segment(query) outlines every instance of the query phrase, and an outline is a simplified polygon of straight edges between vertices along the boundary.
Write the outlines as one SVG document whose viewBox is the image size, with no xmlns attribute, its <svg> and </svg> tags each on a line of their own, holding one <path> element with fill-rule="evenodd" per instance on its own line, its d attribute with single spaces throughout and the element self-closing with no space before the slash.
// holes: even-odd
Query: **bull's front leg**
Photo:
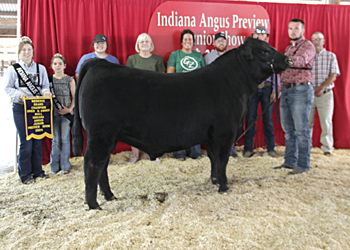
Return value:
<svg viewBox="0 0 350 250">
<path fill-rule="evenodd" d="M 215 184 L 219 184 L 219 192 L 226 192 L 228 191 L 227 180 L 226 171 L 226 167 L 228 162 L 231 146 L 230 142 L 226 144 L 228 145 L 217 145 L 213 144 L 211 145 L 207 145 L 207 147 L 208 155 L 211 161 L 211 175 L 212 183 Z"/>
<path fill-rule="evenodd" d="M 208 156 L 211 162 L 211 174 L 210 178 L 212 182 L 213 185 L 218 184 L 218 173 L 216 163 L 215 157 L 213 149 L 213 146 L 210 144 L 206 144 L 206 145 Z"/>
</svg>

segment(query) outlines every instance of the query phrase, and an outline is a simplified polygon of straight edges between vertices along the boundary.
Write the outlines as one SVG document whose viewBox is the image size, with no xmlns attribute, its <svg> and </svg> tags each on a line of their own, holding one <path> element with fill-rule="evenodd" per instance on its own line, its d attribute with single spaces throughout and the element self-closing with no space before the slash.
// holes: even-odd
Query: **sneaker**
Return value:
<svg viewBox="0 0 350 250">
<path fill-rule="evenodd" d="M 155 162 L 157 163 L 161 163 L 161 160 L 158 158 L 156 158 Z"/>
<path fill-rule="evenodd" d="M 47 175 L 44 173 L 41 174 L 41 175 L 34 177 L 34 179 L 38 178 L 42 178 L 46 179 L 49 178 L 49 175 Z"/>
<path fill-rule="evenodd" d="M 274 151 L 269 151 L 268 154 L 270 157 L 277 157 L 276 152 Z"/>
<path fill-rule="evenodd" d="M 332 153 L 330 152 L 324 152 L 324 155 L 330 157 L 332 156 Z"/>
<path fill-rule="evenodd" d="M 293 169 L 293 167 L 290 167 L 284 164 L 281 165 L 273 168 L 274 169 L 281 169 L 285 168 L 289 169 Z"/>
<path fill-rule="evenodd" d="M 136 163 L 139 159 L 139 155 L 133 154 L 130 160 L 128 161 L 131 163 Z"/>
<path fill-rule="evenodd" d="M 243 153 L 243 156 L 247 158 L 252 156 L 254 154 L 252 152 L 246 151 Z"/>
<path fill-rule="evenodd" d="M 310 170 L 304 170 L 297 167 L 298 168 L 294 168 L 293 171 L 289 172 L 288 175 L 292 175 L 299 174 L 309 171 Z"/>
<path fill-rule="evenodd" d="M 70 172 L 70 170 L 63 170 L 62 173 L 64 175 L 71 173 Z"/>
<path fill-rule="evenodd" d="M 177 160 L 181 161 L 185 161 L 185 158 L 180 157 L 175 159 L 177 159 Z"/>
<path fill-rule="evenodd" d="M 29 185 L 35 182 L 34 178 L 32 176 L 28 177 L 25 181 L 24 179 L 23 184 L 28 185 Z"/>
</svg>

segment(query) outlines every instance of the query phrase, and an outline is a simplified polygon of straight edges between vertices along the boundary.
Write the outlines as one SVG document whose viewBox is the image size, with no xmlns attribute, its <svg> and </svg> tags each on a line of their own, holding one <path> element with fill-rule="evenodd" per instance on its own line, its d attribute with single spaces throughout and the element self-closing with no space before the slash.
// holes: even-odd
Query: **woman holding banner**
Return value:
<svg viewBox="0 0 350 250">
<path fill-rule="evenodd" d="M 47 176 L 42 169 L 41 160 L 42 162 L 42 149 L 41 140 L 35 139 L 26 140 L 25 112 L 24 109 L 24 98 L 38 96 L 51 97 L 51 92 L 50 94 L 47 72 L 44 66 L 34 62 L 34 47 L 31 40 L 27 37 L 23 37 L 20 43 L 18 52 L 20 61 L 12 66 L 8 68 L 5 78 L 5 91 L 13 100 L 13 117 L 20 140 L 20 145 L 18 158 L 19 176 L 23 184 L 32 184 L 37 177 L 47 178 Z"/>
<path fill-rule="evenodd" d="M 57 53 L 53 57 L 51 61 L 51 66 L 55 74 L 49 77 L 51 93 L 53 94 L 54 107 L 53 118 L 53 131 L 52 150 L 50 156 L 50 168 L 52 174 L 56 174 L 62 170 L 62 174 L 69 174 L 71 167 L 69 160 L 70 152 L 70 124 L 72 121 L 72 111 L 74 107 L 75 85 L 74 77 L 66 75 L 63 70 L 66 68 L 66 60 L 62 55 Z"/>
</svg>

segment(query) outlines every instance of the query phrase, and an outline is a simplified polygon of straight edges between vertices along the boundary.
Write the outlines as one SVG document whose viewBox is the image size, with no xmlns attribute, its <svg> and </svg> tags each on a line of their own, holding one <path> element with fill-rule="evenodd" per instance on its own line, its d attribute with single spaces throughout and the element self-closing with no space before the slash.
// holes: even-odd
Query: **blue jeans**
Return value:
<svg viewBox="0 0 350 250">
<path fill-rule="evenodd" d="M 189 152 L 189 157 L 193 158 L 194 159 L 199 158 L 197 157 L 201 156 L 201 145 L 200 144 L 190 147 Z M 176 159 L 181 158 L 186 158 L 186 150 L 181 150 L 179 151 L 173 152 L 173 155 Z"/>
<path fill-rule="evenodd" d="M 19 176 L 23 184 L 28 178 L 35 178 L 43 175 L 46 173 L 42 169 L 41 160 L 42 162 L 42 147 L 41 140 L 35 139 L 26 140 L 25 118 L 24 109 L 24 105 L 16 103 L 13 103 L 13 116 L 15 124 L 19 137 L 20 141 L 20 145 L 18 157 Z"/>
<path fill-rule="evenodd" d="M 257 117 L 257 113 L 259 102 L 261 103 L 261 108 L 262 112 L 267 108 L 270 103 L 270 96 L 272 92 L 272 86 L 268 86 L 257 90 L 252 96 L 250 100 L 247 116 L 246 129 L 253 124 L 251 128 L 247 132 L 244 138 L 244 142 L 245 146 L 244 148 L 244 152 L 248 151 L 252 153 L 254 148 L 253 145 L 254 137 L 256 132 L 255 129 L 255 121 Z M 263 115 L 263 124 L 266 146 L 268 152 L 274 151 L 275 143 L 275 139 L 273 127 L 273 122 L 271 118 L 273 110 L 273 104 L 268 109 Z"/>
<path fill-rule="evenodd" d="M 311 138 L 308 126 L 311 107 L 314 96 L 314 91 L 312 85 L 302 85 L 289 88 L 284 87 L 282 91 L 280 108 L 282 129 L 285 133 L 285 146 L 286 146 L 284 159 L 285 159 L 284 165 L 294 168 L 299 168 L 306 171 L 310 170 L 310 160 Z"/>
<path fill-rule="evenodd" d="M 55 115 L 53 118 L 53 131 L 52 150 L 50 156 L 50 167 L 52 173 L 56 173 L 61 170 L 71 170 L 71 165 L 69 161 L 70 151 L 70 125 L 69 127 L 70 122 L 65 116 L 59 115 Z"/>
</svg>

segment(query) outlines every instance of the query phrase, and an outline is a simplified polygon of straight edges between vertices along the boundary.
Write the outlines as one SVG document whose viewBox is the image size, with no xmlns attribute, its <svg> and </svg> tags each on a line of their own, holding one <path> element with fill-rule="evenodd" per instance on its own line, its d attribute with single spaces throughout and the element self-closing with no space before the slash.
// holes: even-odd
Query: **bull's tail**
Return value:
<svg viewBox="0 0 350 250">
<path fill-rule="evenodd" d="M 72 128 L 72 138 L 73 154 L 77 156 L 79 156 L 83 153 L 84 138 L 82 130 L 82 123 L 79 110 L 79 90 L 83 79 L 87 71 L 99 61 L 98 59 L 93 59 L 86 61 L 82 66 L 80 70 L 77 84 L 75 94 L 75 99 L 74 116 L 74 120 Z"/>
</svg>

